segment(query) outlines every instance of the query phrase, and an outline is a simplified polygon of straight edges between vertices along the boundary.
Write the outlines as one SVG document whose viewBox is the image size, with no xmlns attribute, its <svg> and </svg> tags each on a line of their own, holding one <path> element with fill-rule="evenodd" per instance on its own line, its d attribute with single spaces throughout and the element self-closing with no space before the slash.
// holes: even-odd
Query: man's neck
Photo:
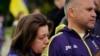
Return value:
<svg viewBox="0 0 100 56">
<path fill-rule="evenodd" d="M 73 30 L 78 33 L 78 34 L 82 39 L 84 36 L 86 31 L 78 26 L 77 26 L 73 24 L 71 27 L 69 24 L 68 28 L 70 29 L 74 29 Z"/>
<path fill-rule="evenodd" d="M 74 24 L 68 24 L 68 28 L 71 29 L 73 29 L 79 33 L 85 33 L 87 31 L 81 27 L 78 26 Z"/>
</svg>

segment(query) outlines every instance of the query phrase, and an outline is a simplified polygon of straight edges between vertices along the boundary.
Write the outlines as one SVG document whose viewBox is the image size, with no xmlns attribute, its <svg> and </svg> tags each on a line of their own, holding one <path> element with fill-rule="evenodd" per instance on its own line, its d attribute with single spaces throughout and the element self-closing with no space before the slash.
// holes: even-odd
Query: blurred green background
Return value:
<svg viewBox="0 0 100 56">
<path fill-rule="evenodd" d="M 0 14 L 3 14 L 4 16 L 4 24 L 3 24 L 5 28 L 5 32 L 7 35 L 11 35 L 13 30 L 12 24 L 15 19 L 14 18 L 12 14 L 10 13 L 9 8 L 9 7 L 11 0 L 0 0 Z M 53 7 L 54 9 L 54 5 L 53 0 L 26 0 L 27 2 L 27 7 L 30 14 L 32 11 L 33 10 L 35 9 L 33 8 L 40 7 L 41 12 L 45 15 L 49 12 L 47 11 L 50 11 Z"/>
</svg>

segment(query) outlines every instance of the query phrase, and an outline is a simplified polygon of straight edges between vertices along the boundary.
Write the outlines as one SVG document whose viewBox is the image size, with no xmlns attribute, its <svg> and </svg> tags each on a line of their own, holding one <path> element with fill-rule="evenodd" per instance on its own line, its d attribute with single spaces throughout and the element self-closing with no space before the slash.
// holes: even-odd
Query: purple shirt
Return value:
<svg viewBox="0 0 100 56">
<path fill-rule="evenodd" d="M 66 27 L 59 32 L 62 32 L 62 34 L 55 36 L 53 40 L 50 40 L 51 42 L 49 47 L 48 50 L 45 50 L 49 52 L 48 53 L 46 56 L 94 56 L 97 52 L 99 50 L 100 42 L 100 37 L 98 37 L 92 36 L 87 33 L 82 40 L 78 33 L 73 30 L 71 30 Z"/>
</svg>

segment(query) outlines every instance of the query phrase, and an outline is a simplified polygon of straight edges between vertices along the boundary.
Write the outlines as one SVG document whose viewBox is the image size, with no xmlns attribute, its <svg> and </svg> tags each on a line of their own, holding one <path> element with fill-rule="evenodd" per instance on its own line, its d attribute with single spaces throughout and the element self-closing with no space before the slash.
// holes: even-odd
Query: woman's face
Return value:
<svg viewBox="0 0 100 56">
<path fill-rule="evenodd" d="M 45 47 L 48 45 L 49 41 L 48 37 L 49 33 L 49 30 L 47 25 L 40 27 L 37 32 L 36 38 L 35 39 L 32 43 L 32 47 L 31 45 L 32 50 L 36 53 L 42 53 Z"/>
</svg>

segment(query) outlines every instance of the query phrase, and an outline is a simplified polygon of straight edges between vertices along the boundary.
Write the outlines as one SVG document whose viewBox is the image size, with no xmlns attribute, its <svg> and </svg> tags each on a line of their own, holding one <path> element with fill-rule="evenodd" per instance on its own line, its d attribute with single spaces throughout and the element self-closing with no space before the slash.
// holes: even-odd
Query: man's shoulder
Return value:
<svg viewBox="0 0 100 56">
<path fill-rule="evenodd" d="M 50 38 L 50 42 L 55 43 L 55 44 L 59 42 L 60 43 L 68 41 L 66 40 L 68 36 L 63 33 L 64 32 L 60 32 L 56 34 Z"/>
<path fill-rule="evenodd" d="M 54 39 L 58 39 L 62 38 L 66 36 L 63 32 L 58 32 L 58 33 L 52 36 L 51 39 L 53 38 Z"/>
</svg>

